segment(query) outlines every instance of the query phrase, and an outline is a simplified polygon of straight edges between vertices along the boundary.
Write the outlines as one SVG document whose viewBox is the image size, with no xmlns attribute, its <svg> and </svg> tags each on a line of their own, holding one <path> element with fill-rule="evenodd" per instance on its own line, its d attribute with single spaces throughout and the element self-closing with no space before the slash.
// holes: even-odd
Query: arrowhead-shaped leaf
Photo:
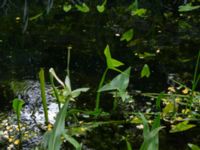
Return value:
<svg viewBox="0 0 200 150">
<path fill-rule="evenodd" d="M 100 88 L 98 92 L 106 91 L 115 90 L 121 91 L 125 91 L 128 86 L 129 82 L 130 71 L 131 69 L 130 67 L 123 72 L 117 76 L 109 83 L 105 85 L 101 88 Z"/>
<path fill-rule="evenodd" d="M 145 64 L 142 69 L 141 74 L 142 79 L 143 77 L 147 77 L 147 79 L 150 75 L 150 70 L 148 65 L 146 64 Z"/>
<path fill-rule="evenodd" d="M 126 40 L 128 43 L 133 37 L 134 33 L 133 29 L 129 29 L 131 30 L 126 31 L 122 36 L 120 40 L 122 41 Z"/>
<path fill-rule="evenodd" d="M 117 60 L 112 58 L 111 55 L 109 47 L 109 45 L 107 45 L 104 51 L 105 57 L 106 57 L 107 67 L 110 69 L 112 69 L 116 70 L 114 68 L 124 65 L 123 63 Z"/>
</svg>

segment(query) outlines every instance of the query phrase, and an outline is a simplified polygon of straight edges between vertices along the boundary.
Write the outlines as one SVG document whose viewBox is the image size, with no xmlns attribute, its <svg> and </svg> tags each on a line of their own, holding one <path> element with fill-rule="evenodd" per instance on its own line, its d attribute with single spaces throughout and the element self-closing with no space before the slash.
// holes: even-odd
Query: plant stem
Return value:
<svg viewBox="0 0 200 150">
<path fill-rule="evenodd" d="M 96 101 L 95 110 L 96 111 L 100 110 L 99 109 L 100 99 L 100 93 L 102 92 L 97 91 Z M 100 82 L 98 88 L 98 90 L 101 88 L 105 80 L 105 77 L 108 71 L 108 67 L 107 67 L 103 74 Z"/>
<path fill-rule="evenodd" d="M 117 92 L 114 94 L 116 94 L 114 99 L 113 102 L 113 111 L 115 111 L 117 107 L 118 97 L 117 96 Z"/>
<path fill-rule="evenodd" d="M 61 106 L 60 105 L 59 95 L 56 87 L 55 86 L 53 77 L 51 73 L 50 74 L 50 81 L 54 92 L 58 105 L 60 111 Z"/>
<path fill-rule="evenodd" d="M 41 94 L 43 107 L 44 111 L 45 123 L 47 125 L 49 121 L 48 118 L 48 113 L 46 100 L 45 87 L 45 83 L 44 70 L 45 69 L 41 68 L 39 74 L 40 84 Z"/>
</svg>

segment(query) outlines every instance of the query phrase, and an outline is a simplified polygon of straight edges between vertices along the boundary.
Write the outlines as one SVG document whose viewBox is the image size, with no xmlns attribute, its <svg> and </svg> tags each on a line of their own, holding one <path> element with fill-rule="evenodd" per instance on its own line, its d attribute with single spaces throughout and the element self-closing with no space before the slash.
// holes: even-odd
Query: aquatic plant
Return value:
<svg viewBox="0 0 200 150">
<path fill-rule="evenodd" d="M 80 144 L 72 137 L 65 131 L 65 120 L 68 110 L 68 105 L 70 101 L 75 101 L 75 98 L 79 96 L 82 93 L 80 92 L 85 92 L 89 90 L 89 88 L 79 88 L 75 90 L 72 90 L 71 85 L 71 84 L 68 74 L 65 79 L 65 83 L 61 81 L 57 75 L 56 74 L 53 68 L 52 67 L 49 71 L 53 78 L 54 77 L 60 85 L 64 88 L 57 91 L 56 89 L 55 93 L 56 91 L 55 95 L 57 94 L 59 102 L 63 104 L 64 104 L 61 108 L 59 112 L 56 117 L 56 121 L 54 125 L 54 127 L 52 131 L 46 133 L 44 140 L 44 148 L 48 149 L 49 150 L 59 150 L 61 145 L 63 141 L 61 138 L 62 136 L 69 142 L 77 149 L 80 149 Z"/>
<path fill-rule="evenodd" d="M 97 112 L 99 112 L 100 97 L 100 93 L 101 93 L 99 90 L 102 86 L 105 80 L 106 75 L 109 69 L 110 70 L 114 70 L 120 72 L 122 72 L 118 69 L 116 68 L 125 64 L 123 64 L 123 63 L 113 58 L 112 57 L 110 51 L 109 45 L 108 44 L 104 50 L 104 54 L 106 58 L 107 67 L 106 68 L 101 78 L 98 88 L 96 97 L 95 110 Z"/>
<path fill-rule="evenodd" d="M 148 126 L 148 122 L 142 113 L 141 113 L 139 114 L 142 120 L 143 124 L 143 136 L 144 140 L 140 148 L 140 150 L 158 150 L 159 148 L 159 138 L 158 134 L 161 129 L 165 127 L 160 127 L 160 115 L 157 116 L 154 120 L 154 122 L 152 126 L 151 131 L 149 125 Z"/>
<path fill-rule="evenodd" d="M 49 122 L 48 115 L 48 111 L 46 99 L 45 88 L 45 83 L 44 70 L 45 69 L 41 68 L 39 74 L 40 86 L 41 92 L 42 104 L 44 112 L 45 122 L 45 123 L 47 126 Z"/>
<path fill-rule="evenodd" d="M 119 97 L 121 98 L 123 102 L 128 99 L 129 99 L 130 96 L 128 94 L 126 90 L 128 86 L 129 82 L 130 71 L 131 69 L 130 67 L 123 72 L 117 76 L 108 83 L 101 87 L 98 91 L 99 92 L 108 91 L 112 91 L 112 95 L 113 94 L 115 98 L 113 102 L 113 110 L 115 110 L 117 106 L 118 98 Z"/>
<path fill-rule="evenodd" d="M 17 116 L 17 123 L 19 131 L 19 135 L 20 141 L 19 148 L 21 146 L 22 136 L 21 127 L 20 123 L 21 117 L 20 113 L 23 105 L 24 103 L 25 102 L 21 99 L 16 99 L 18 98 L 14 99 L 12 105 L 13 109 L 15 112 Z"/>
</svg>

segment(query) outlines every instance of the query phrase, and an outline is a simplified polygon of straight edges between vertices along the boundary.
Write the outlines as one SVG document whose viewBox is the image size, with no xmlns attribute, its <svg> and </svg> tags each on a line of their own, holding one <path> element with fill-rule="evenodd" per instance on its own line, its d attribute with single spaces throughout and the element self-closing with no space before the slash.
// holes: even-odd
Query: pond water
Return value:
<svg viewBox="0 0 200 150">
<path fill-rule="evenodd" d="M 128 89 L 133 95 L 137 108 L 140 110 L 145 102 L 146 98 L 134 95 L 136 91 L 159 93 L 166 90 L 172 84 L 169 79 L 173 78 L 190 85 L 192 79 L 198 51 L 200 48 L 200 30 L 199 26 L 200 20 L 199 10 L 192 13 L 179 15 L 175 13 L 171 14 L 167 10 L 163 10 L 166 14 L 156 14 L 152 3 L 141 1 L 141 5 L 146 8 L 150 9 L 151 13 L 148 17 L 143 18 L 130 16 L 125 9 L 131 2 L 127 2 L 120 6 L 118 1 L 108 3 L 108 10 L 103 14 L 93 11 L 86 14 L 75 11 L 71 11 L 66 13 L 57 8 L 53 9 L 50 14 L 29 22 L 26 32 L 22 34 L 22 19 L 16 20 L 20 13 L 13 15 L 14 11 L 8 16 L 1 16 L 0 35 L 0 110 L 4 113 L 10 112 L 11 108 L 11 101 L 14 97 L 23 96 L 27 104 L 40 97 L 38 74 L 40 67 L 44 68 L 46 72 L 47 85 L 49 81 L 48 71 L 52 66 L 63 80 L 66 74 L 67 60 L 67 52 L 69 48 L 71 49 L 70 72 L 72 84 L 73 88 L 82 87 L 91 87 L 90 94 L 85 94 L 81 96 L 76 105 L 81 108 L 93 109 L 95 104 L 95 92 L 104 70 L 106 67 L 106 61 L 103 52 L 107 44 L 109 44 L 113 58 L 124 62 L 125 66 L 120 69 L 123 70 L 131 65 L 132 69 L 130 80 L 130 84 Z M 83 143 L 88 146 L 83 149 L 98 149 L 94 146 L 99 145 L 99 149 L 108 149 L 117 145 L 119 149 L 123 149 L 125 144 L 121 139 L 121 135 L 130 135 L 137 150 L 142 140 L 142 131 L 138 131 L 130 125 L 119 126 L 113 125 L 109 125 L 104 127 L 100 127 L 83 138 Z M 199 128 L 194 128 L 194 130 L 178 134 L 170 134 L 163 131 L 161 138 L 161 149 L 186 149 L 186 145 L 182 144 L 194 141 L 198 144 L 199 136 Z M 134 28 L 134 38 L 131 42 L 120 41 L 122 34 L 130 28 Z M 141 70 L 144 64 L 150 65 L 151 74 L 150 78 L 145 79 L 140 77 Z M 112 102 L 105 101 L 109 96 L 105 95 L 101 106 L 105 111 L 109 111 Z M 21 94 L 13 90 L 12 85 L 13 81 L 17 85 L 26 83 L 29 88 L 17 88 Z M 107 77 L 108 80 L 115 76 L 117 73 L 110 71 Z M 114 119 L 120 119 L 117 116 L 113 115 Z M 109 136 L 114 136 L 115 141 Z M 163 147 L 168 144 L 170 147 Z M 31 15 L 36 15 L 32 11 Z M 90 143 L 90 139 L 95 139 L 91 142 Z M 171 7 L 171 4 L 166 7 Z"/>
</svg>

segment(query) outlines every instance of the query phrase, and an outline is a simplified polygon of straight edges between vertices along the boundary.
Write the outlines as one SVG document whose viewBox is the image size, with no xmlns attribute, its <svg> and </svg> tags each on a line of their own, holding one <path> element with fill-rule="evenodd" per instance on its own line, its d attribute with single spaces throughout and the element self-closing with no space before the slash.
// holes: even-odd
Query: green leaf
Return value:
<svg viewBox="0 0 200 150">
<path fill-rule="evenodd" d="M 76 4 L 75 7 L 80 11 L 84 13 L 86 13 L 90 11 L 90 8 L 85 4 L 87 3 L 82 3 L 82 5 L 80 5 Z"/>
<path fill-rule="evenodd" d="M 20 118 L 20 112 L 24 103 L 25 102 L 21 99 L 17 99 L 17 98 L 13 100 L 12 106 L 17 115 L 18 119 Z"/>
<path fill-rule="evenodd" d="M 150 70 L 148 65 L 146 64 L 145 64 L 142 69 L 141 74 L 141 78 L 146 77 L 148 78 L 150 75 Z"/>
<path fill-rule="evenodd" d="M 67 90 L 68 88 L 71 93 L 71 84 L 68 74 L 65 79 L 65 85 L 67 88 Z"/>
<path fill-rule="evenodd" d="M 146 139 L 145 137 L 142 146 L 141 144 L 140 150 L 158 150 L 158 145 L 151 144 L 153 143 L 151 142 L 156 140 L 154 139 L 158 137 L 155 135 L 158 135 L 159 131 L 165 127 L 158 127 L 160 128 L 156 128 L 149 132 L 147 136 L 146 135 Z"/>
<path fill-rule="evenodd" d="M 189 122 L 189 121 L 184 121 L 175 125 L 172 125 L 172 127 L 170 131 L 170 133 L 180 132 L 188 130 L 196 126 L 196 125 L 192 124 L 188 124 Z"/>
<path fill-rule="evenodd" d="M 110 70 L 111 69 L 117 70 L 114 68 L 124 65 L 123 63 L 117 60 L 112 58 L 111 55 L 109 45 L 107 45 L 104 51 L 105 56 L 106 58 L 107 66 Z"/>
<path fill-rule="evenodd" d="M 189 4 L 179 6 L 179 7 L 178 11 L 181 12 L 186 12 L 198 9 L 200 8 L 200 5 L 194 6 L 192 6 L 192 3 L 187 3 Z"/>
<path fill-rule="evenodd" d="M 97 9 L 99 13 L 103 13 L 105 9 L 105 6 L 103 5 L 97 5 Z"/>
<path fill-rule="evenodd" d="M 76 150 L 81 150 L 81 146 L 76 139 L 71 136 L 67 134 L 63 134 L 64 138 L 70 143 L 73 145 Z"/>
<path fill-rule="evenodd" d="M 154 123 L 151 132 L 148 124 L 148 122 L 144 116 L 144 115 L 140 113 L 140 116 L 143 122 L 144 127 L 143 131 L 143 135 L 144 139 L 143 143 L 140 148 L 140 150 L 158 150 L 159 141 L 158 132 L 163 128 L 165 127 L 160 127 L 160 116 L 158 116 L 154 119 Z"/>
<path fill-rule="evenodd" d="M 65 2 L 63 6 L 63 10 L 66 12 L 69 12 L 72 8 L 72 6 L 66 2 Z"/>
<path fill-rule="evenodd" d="M 200 150 L 200 147 L 196 145 L 189 143 L 188 142 L 188 146 L 192 149 L 190 150 Z"/>
<path fill-rule="evenodd" d="M 56 122 L 55 122 L 53 130 L 51 132 L 47 141 L 48 145 L 48 150 L 60 150 L 60 149 L 62 142 L 61 137 L 65 131 L 65 119 L 67 111 L 69 100 L 67 100 L 59 112 L 56 118 Z"/>
<path fill-rule="evenodd" d="M 132 147 L 130 143 L 126 137 L 126 142 L 127 150 L 132 150 Z"/>
<path fill-rule="evenodd" d="M 82 92 L 86 92 L 90 89 L 88 88 L 79 88 L 73 91 L 72 92 L 72 97 L 74 98 L 78 97 L 81 93 Z"/>
<path fill-rule="evenodd" d="M 129 11 L 133 11 L 137 9 L 138 9 L 138 0 L 135 0 L 128 8 Z"/>
<path fill-rule="evenodd" d="M 38 14 L 34 16 L 29 18 L 30 21 L 36 20 L 44 14 L 42 13 L 38 13 Z"/>
<path fill-rule="evenodd" d="M 137 16 L 142 17 L 146 14 L 147 10 L 142 8 L 141 9 L 137 9 L 131 12 L 132 17 L 133 16 Z"/>
<path fill-rule="evenodd" d="M 105 85 L 101 88 L 97 91 L 99 92 L 105 91 L 116 90 L 121 91 L 125 91 L 128 86 L 129 82 L 129 79 L 131 67 L 128 68 L 123 72 L 117 76 L 113 79 L 112 80 L 111 82 Z"/>
<path fill-rule="evenodd" d="M 60 86 L 61 84 L 64 88 L 65 86 L 65 85 L 59 78 L 56 74 L 53 68 L 50 68 L 49 71 L 50 74 L 56 79 L 59 84 L 60 82 Z"/>
<path fill-rule="evenodd" d="M 131 30 L 126 31 L 122 36 L 120 40 L 121 41 L 127 40 L 125 41 L 129 42 L 133 37 L 134 32 L 133 29 L 129 29 Z"/>
</svg>

